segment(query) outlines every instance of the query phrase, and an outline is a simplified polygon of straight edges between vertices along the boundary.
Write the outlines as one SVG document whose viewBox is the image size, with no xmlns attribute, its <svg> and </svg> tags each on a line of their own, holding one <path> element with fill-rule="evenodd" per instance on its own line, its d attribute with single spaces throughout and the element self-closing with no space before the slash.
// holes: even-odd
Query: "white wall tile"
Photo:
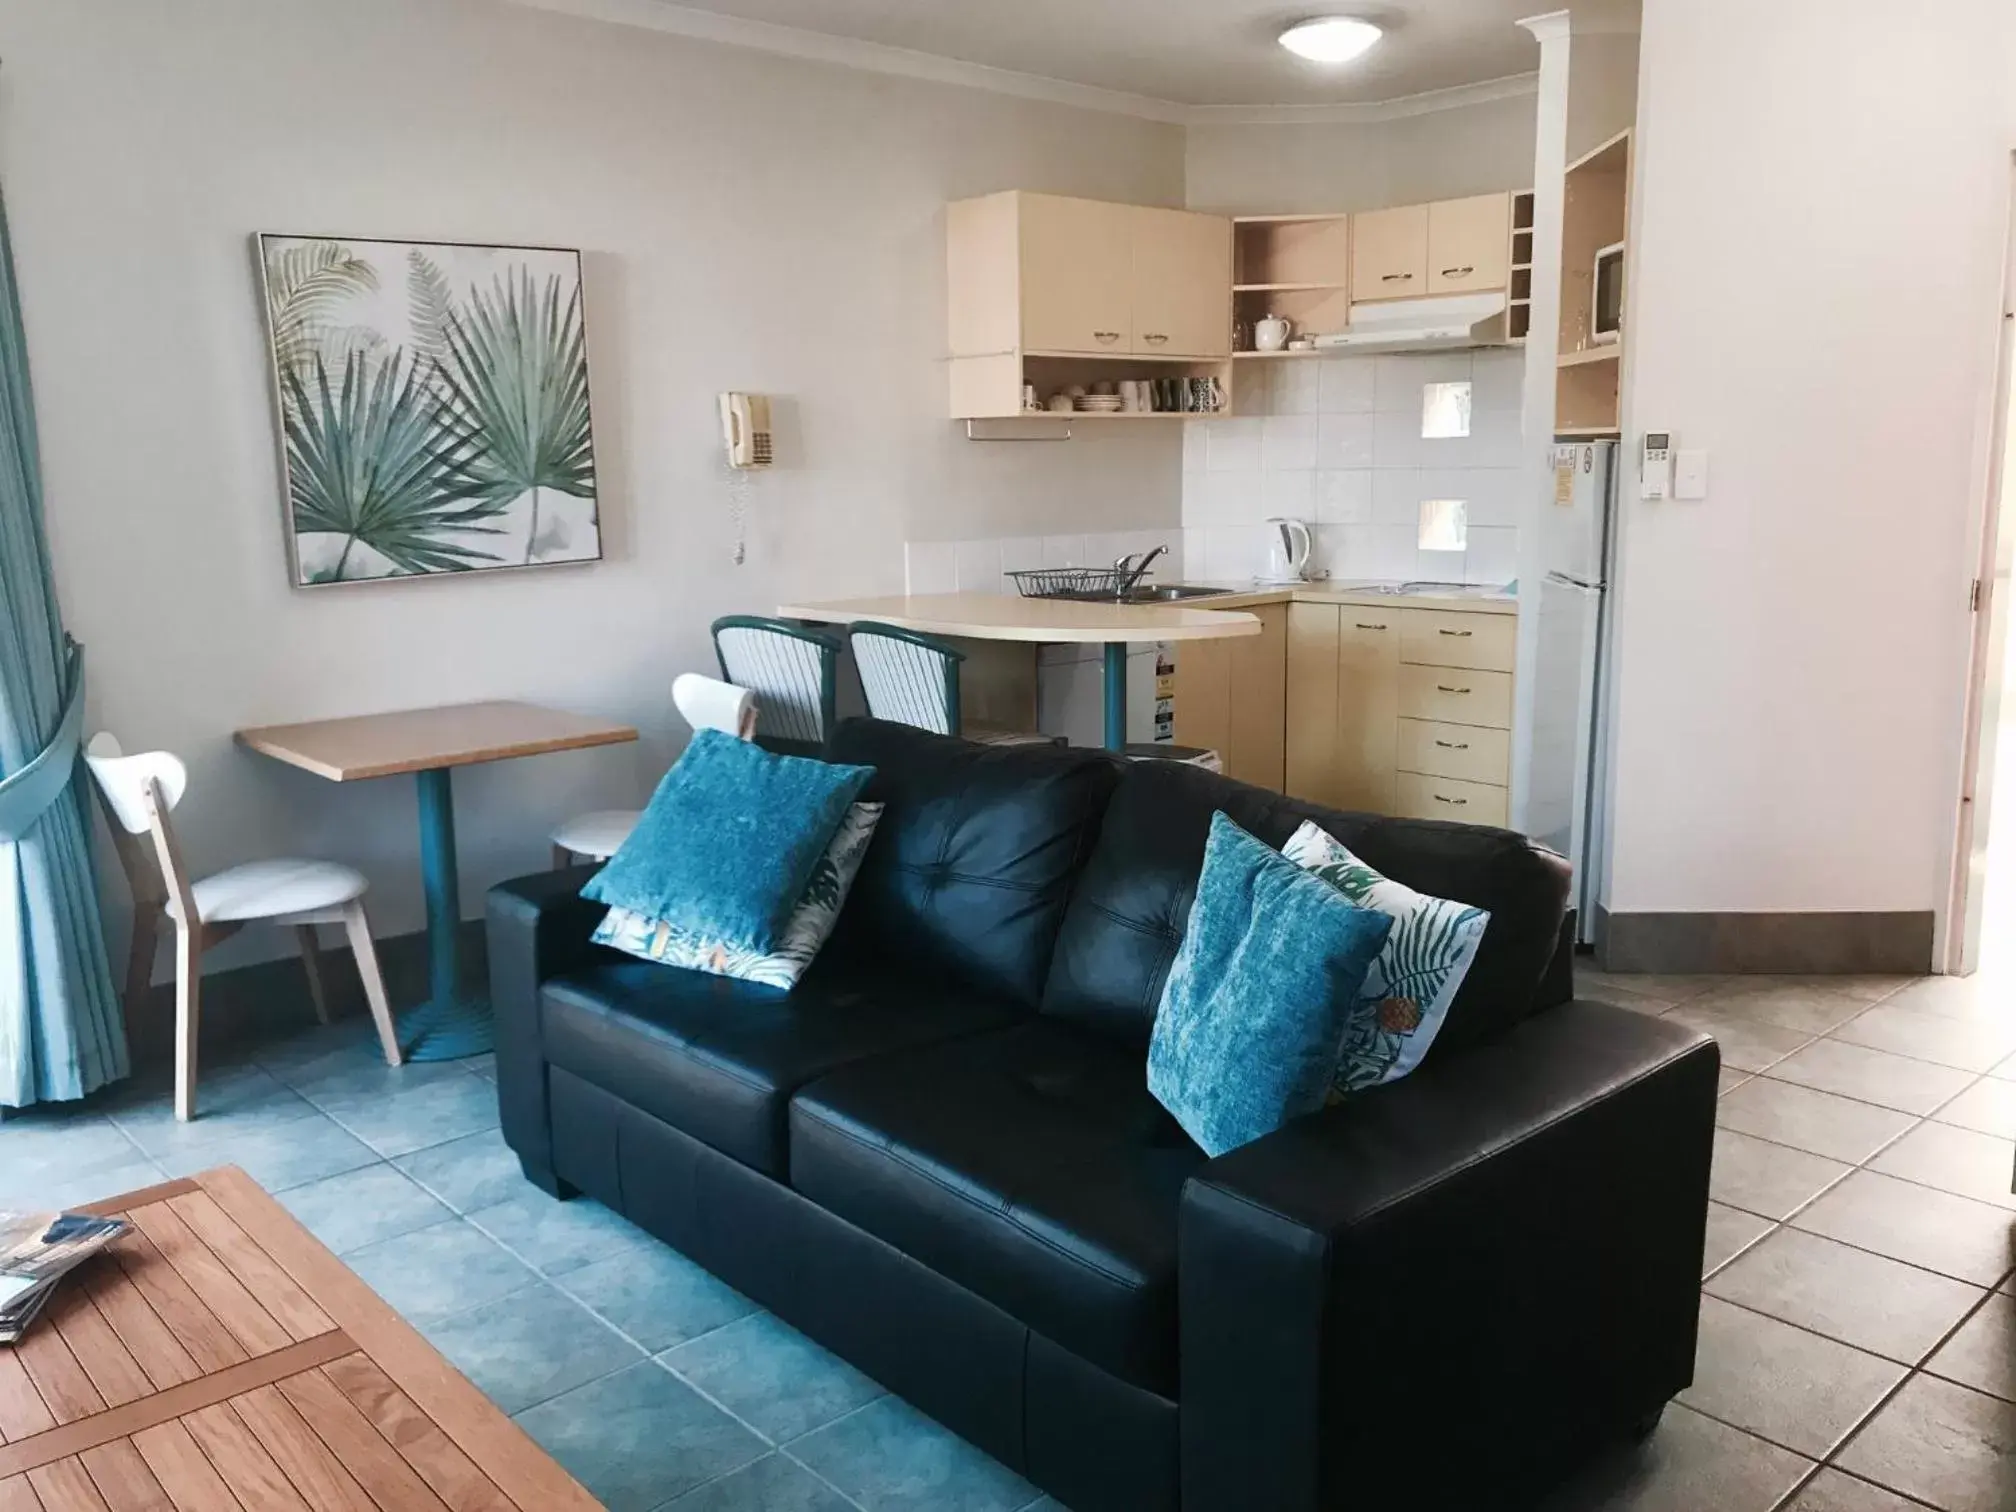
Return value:
<svg viewBox="0 0 2016 1512">
<path fill-rule="evenodd" d="M 1271 411 L 1274 373 L 1281 363 L 1270 360 L 1253 360 L 1234 363 L 1232 392 L 1234 413 L 1239 416 L 1263 415 Z"/>
<path fill-rule="evenodd" d="M 1474 414 L 1469 466 L 1519 468 L 1524 447 L 1520 411 L 1499 409 Z"/>
<path fill-rule="evenodd" d="M 1517 545 L 1518 531 L 1514 528 L 1473 526 L 1469 533 L 1465 578 L 1467 582 L 1500 585 L 1513 581 L 1517 574 Z"/>
<path fill-rule="evenodd" d="M 1043 537 L 1041 566 L 1050 568 L 1088 565 L 1084 538 L 1079 536 Z"/>
<path fill-rule="evenodd" d="M 1377 524 L 1370 527 L 1362 527 L 1365 551 L 1364 576 L 1376 579 L 1408 580 L 1418 575 L 1419 552 L 1416 526 Z"/>
<path fill-rule="evenodd" d="M 1269 415 L 1263 422 L 1262 466 L 1268 472 L 1308 470 L 1316 465 L 1319 418 L 1312 414 Z"/>
<path fill-rule="evenodd" d="M 1373 473 L 1367 469 L 1325 470 L 1317 474 L 1315 518 L 1325 523 L 1337 525 L 1370 523 L 1373 518 Z"/>
<path fill-rule="evenodd" d="M 1382 469 L 1374 471 L 1372 485 L 1373 501 L 1372 518 L 1375 523 L 1388 526 L 1414 528 L 1418 522 L 1418 505 L 1425 495 L 1422 491 L 1422 475 L 1415 469 Z"/>
<path fill-rule="evenodd" d="M 1417 550 L 1417 560 L 1414 575 L 1423 580 L 1438 582 L 1461 583 L 1468 581 L 1465 575 L 1467 552 L 1453 552 Z"/>
<path fill-rule="evenodd" d="M 1317 511 L 1317 473 L 1306 471 L 1268 473 L 1264 476 L 1262 494 L 1264 509 L 1262 519 L 1285 517 L 1309 521 Z"/>
<path fill-rule="evenodd" d="M 1335 413 L 1320 415 L 1318 422 L 1317 467 L 1329 469 L 1366 468 L 1375 464 L 1376 417 L 1369 413 Z"/>
<path fill-rule="evenodd" d="M 1471 357 L 1467 351 L 1440 353 L 1401 353 L 1380 355 L 1375 358 L 1375 408 L 1382 413 L 1407 412 L 1414 418 L 1417 434 L 1423 406 L 1423 389 L 1427 383 L 1464 381 L 1471 377 Z"/>
<path fill-rule="evenodd" d="M 1186 526 L 1211 527 L 1253 522 L 1264 517 L 1261 496 L 1261 474 L 1253 473 L 1213 473 L 1186 480 L 1183 521 Z"/>
<path fill-rule="evenodd" d="M 1325 414 L 1371 413 L 1375 407 L 1376 358 L 1360 356 L 1316 359 L 1312 364 L 1319 372 L 1319 410 Z"/>
<path fill-rule="evenodd" d="M 1251 472 L 1260 470 L 1263 417 L 1256 415 L 1242 415 L 1204 422 L 1203 427 L 1207 433 L 1207 470 L 1211 472 Z M 1192 426 L 1200 422 L 1181 422 Z"/>
<path fill-rule="evenodd" d="M 1182 421 L 1183 441 L 1182 466 L 1185 473 L 1203 472 L 1207 467 L 1208 432 L 1210 425 L 1217 422 L 1195 421 Z"/>
<path fill-rule="evenodd" d="M 1374 465 L 1379 468 L 1414 467 L 1421 465 L 1423 443 L 1420 436 L 1420 415 L 1417 411 L 1382 411 L 1375 416 Z"/>
<path fill-rule="evenodd" d="M 1517 470 L 1501 468 L 1473 470 L 1460 474 L 1470 506 L 1469 519 L 1472 526 L 1517 527 L 1519 516 L 1518 502 L 1523 479 Z"/>
<path fill-rule="evenodd" d="M 1517 413 L 1522 408 L 1525 359 L 1524 349 L 1479 351 L 1472 354 L 1472 395 L 1473 415 L 1486 411 Z"/>
<path fill-rule="evenodd" d="M 911 542 L 906 544 L 906 592 L 910 594 L 932 594 L 953 592 L 957 589 L 956 542 Z"/>
<path fill-rule="evenodd" d="M 958 542 L 956 548 L 956 586 L 959 591 L 997 592 L 1002 590 L 1002 555 L 1000 541 L 993 539 Z"/>
<path fill-rule="evenodd" d="M 1037 569 L 1045 565 L 1043 538 L 1030 536 L 1004 538 L 999 543 L 1003 574 L 1019 570 Z"/>
<path fill-rule="evenodd" d="M 1471 436 L 1463 437 L 1420 438 L 1416 444 L 1419 463 L 1425 468 L 1443 468 L 1452 469 L 1488 465 L 1480 459 L 1485 455 L 1474 432 Z"/>
<path fill-rule="evenodd" d="M 1319 408 L 1321 358 L 1289 358 L 1270 365 L 1275 369 L 1272 380 L 1269 412 L 1275 414 L 1315 414 Z"/>
</svg>

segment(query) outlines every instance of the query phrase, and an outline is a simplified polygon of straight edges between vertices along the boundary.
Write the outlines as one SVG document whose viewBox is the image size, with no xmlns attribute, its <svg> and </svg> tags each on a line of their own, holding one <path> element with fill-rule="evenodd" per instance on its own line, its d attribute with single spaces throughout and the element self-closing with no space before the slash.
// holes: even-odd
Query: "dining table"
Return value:
<svg viewBox="0 0 2016 1512">
<path fill-rule="evenodd" d="M 494 1033 L 488 1001 L 462 988 L 458 935 L 460 912 L 452 782 L 456 767 L 636 741 L 636 728 L 595 717 L 514 701 L 485 701 L 240 729 L 235 740 L 250 750 L 337 783 L 412 774 L 418 790 L 420 864 L 425 902 L 429 999 L 405 1015 L 400 1024 L 403 1054 L 407 1060 L 449 1060 L 484 1054 L 494 1047 Z"/>
</svg>

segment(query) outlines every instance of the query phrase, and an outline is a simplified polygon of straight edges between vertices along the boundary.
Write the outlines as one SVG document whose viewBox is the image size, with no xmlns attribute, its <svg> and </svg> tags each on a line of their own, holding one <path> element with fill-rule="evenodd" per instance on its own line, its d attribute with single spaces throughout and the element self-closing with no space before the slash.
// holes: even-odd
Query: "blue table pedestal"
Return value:
<svg viewBox="0 0 2016 1512">
<path fill-rule="evenodd" d="M 400 1027 L 403 1056 L 407 1061 L 440 1061 L 486 1054 L 494 1048 L 494 1029 L 489 1002 L 461 992 L 459 965 L 459 881 L 454 830 L 451 768 L 438 768 L 417 772 L 421 855 L 429 965 L 429 999 L 403 1016 Z"/>
<path fill-rule="evenodd" d="M 1127 707 L 1127 672 L 1128 644 L 1123 642 L 1107 642 L 1104 647 L 1104 745 L 1107 750 L 1122 751 L 1127 743 L 1126 719 Z"/>
</svg>

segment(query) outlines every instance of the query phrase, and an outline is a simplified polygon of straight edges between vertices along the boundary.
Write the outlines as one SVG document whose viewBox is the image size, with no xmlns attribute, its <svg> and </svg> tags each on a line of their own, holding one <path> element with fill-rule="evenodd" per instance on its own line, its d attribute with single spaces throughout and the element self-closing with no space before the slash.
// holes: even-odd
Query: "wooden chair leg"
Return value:
<svg viewBox="0 0 2016 1512">
<path fill-rule="evenodd" d="M 556 844 L 552 846 L 552 870 L 564 870 L 573 865 L 573 853 L 563 846 Z"/>
<path fill-rule="evenodd" d="M 326 998 L 319 953 L 319 943 L 315 927 L 311 925 L 298 925 L 295 930 L 300 946 L 312 1004 L 318 1021 L 327 1026 L 331 1020 Z"/>
<path fill-rule="evenodd" d="M 202 946 L 201 926 L 191 927 L 178 922 L 176 948 L 176 995 L 175 1108 L 177 1120 L 187 1121 L 194 1117 L 200 1011 L 200 993 Z"/>
<path fill-rule="evenodd" d="M 158 908 L 142 904 L 135 909 L 123 1004 L 129 1037 L 140 1016 L 150 991 L 154 961 L 163 920 Z"/>
<path fill-rule="evenodd" d="M 352 902 L 344 909 L 344 925 L 387 1064 L 395 1066 L 401 1064 L 401 1056 L 382 976 L 369 930 L 368 920 L 361 902 Z"/>
</svg>

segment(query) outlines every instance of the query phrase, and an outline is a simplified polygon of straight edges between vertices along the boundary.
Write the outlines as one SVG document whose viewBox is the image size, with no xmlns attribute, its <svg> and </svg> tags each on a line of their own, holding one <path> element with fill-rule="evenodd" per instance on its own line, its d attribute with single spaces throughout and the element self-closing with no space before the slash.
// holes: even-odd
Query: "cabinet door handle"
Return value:
<svg viewBox="0 0 2016 1512">
<path fill-rule="evenodd" d="M 1370 624 L 1362 622 L 1356 622 L 1355 627 L 1360 630 L 1371 631 L 1385 631 L 1388 627 L 1385 623 L 1375 624 Z"/>
<path fill-rule="evenodd" d="M 1467 265 L 1459 267 L 1441 269 L 1441 276 L 1448 278 L 1467 276 L 1475 273 L 1475 265 Z"/>
<path fill-rule="evenodd" d="M 1437 627 L 1439 635 L 1459 638 L 1469 638 L 1475 633 L 1470 630 L 1458 630 Z"/>
<path fill-rule="evenodd" d="M 1434 792 L 1433 796 L 1437 802 L 1456 806 L 1467 806 L 1468 800 L 1464 798 L 1453 798 Z"/>
<path fill-rule="evenodd" d="M 1460 687 L 1437 684 L 1437 691 L 1448 694 L 1459 694 L 1468 695 L 1472 690 L 1468 687 Z"/>
<path fill-rule="evenodd" d="M 1435 739 L 1434 744 L 1439 748 L 1456 751 L 1467 751 L 1470 747 L 1468 743 L 1454 743 L 1439 739 Z"/>
<path fill-rule="evenodd" d="M 1401 272 L 1382 275 L 1382 281 L 1390 282 L 1397 281 L 1411 281 L 1414 276 L 1411 272 Z"/>
<path fill-rule="evenodd" d="M 1096 340 L 1104 344 L 1111 344 L 1119 339 L 1120 333 L 1115 331 L 1100 331 L 1095 330 L 1093 334 Z"/>
<path fill-rule="evenodd" d="M 1166 333 L 1144 333 L 1143 340 L 1149 343 L 1159 345 L 1166 343 L 1169 339 Z"/>
</svg>

